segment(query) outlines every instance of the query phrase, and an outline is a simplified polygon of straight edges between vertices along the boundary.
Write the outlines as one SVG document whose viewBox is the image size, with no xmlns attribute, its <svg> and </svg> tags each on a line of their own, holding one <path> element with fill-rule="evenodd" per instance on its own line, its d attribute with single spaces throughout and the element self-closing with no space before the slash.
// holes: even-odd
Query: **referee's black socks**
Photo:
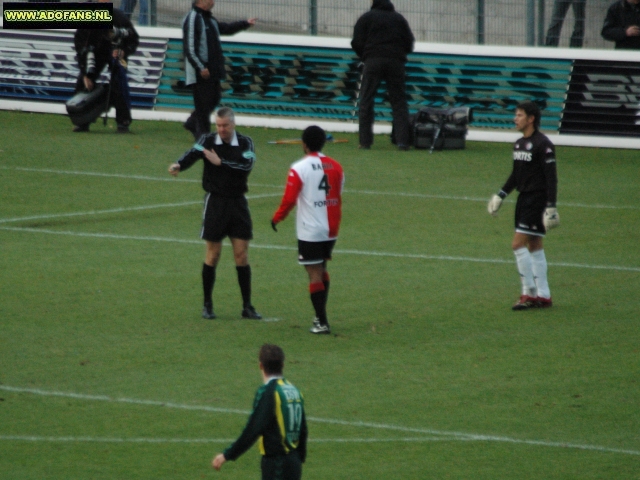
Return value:
<svg viewBox="0 0 640 480">
<path fill-rule="evenodd" d="M 205 262 L 202 269 L 202 279 L 204 298 L 204 304 L 212 304 L 212 294 L 215 282 L 216 276 L 216 267 L 207 265 Z"/>
<path fill-rule="evenodd" d="M 238 281 L 242 297 L 243 304 L 243 308 L 251 306 L 251 268 L 249 264 L 245 266 L 236 266 L 237 274 Z"/>
</svg>

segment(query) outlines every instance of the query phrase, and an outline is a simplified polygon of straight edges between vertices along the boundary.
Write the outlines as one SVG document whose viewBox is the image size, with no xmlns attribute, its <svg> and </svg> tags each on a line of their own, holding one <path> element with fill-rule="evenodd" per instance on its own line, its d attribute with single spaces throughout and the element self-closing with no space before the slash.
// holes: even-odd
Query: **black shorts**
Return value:
<svg viewBox="0 0 640 480">
<path fill-rule="evenodd" d="M 247 201 L 245 197 L 217 197 L 208 193 L 205 195 L 203 215 L 203 224 L 201 234 L 202 239 L 213 242 L 221 242 L 226 236 L 244 240 L 250 240 L 253 238 L 252 231 L 252 222 Z"/>
<path fill-rule="evenodd" d="M 337 240 L 335 240 L 320 242 L 311 242 L 300 240 L 298 240 L 298 260 L 300 265 L 308 265 L 319 264 L 331 259 L 332 251 Z"/>
<path fill-rule="evenodd" d="M 516 206 L 515 215 L 515 228 L 516 232 L 529 235 L 544 236 L 546 232 L 543 222 L 543 215 L 546 207 L 547 199 L 546 191 L 539 191 L 537 192 L 526 192 L 519 195 Z"/>
<path fill-rule="evenodd" d="M 302 464 L 298 452 L 295 450 L 287 455 L 282 455 L 270 457 L 263 456 L 261 462 L 262 480 L 300 480 L 302 476 Z"/>
</svg>

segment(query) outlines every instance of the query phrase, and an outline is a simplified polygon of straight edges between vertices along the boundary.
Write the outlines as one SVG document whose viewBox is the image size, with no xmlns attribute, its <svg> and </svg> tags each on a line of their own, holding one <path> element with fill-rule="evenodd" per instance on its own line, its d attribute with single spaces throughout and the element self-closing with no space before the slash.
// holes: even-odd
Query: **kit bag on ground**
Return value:
<svg viewBox="0 0 640 480">
<path fill-rule="evenodd" d="M 107 109 L 108 93 L 108 85 L 102 84 L 96 84 L 92 91 L 83 91 L 79 92 L 66 102 L 66 109 L 71 120 L 74 125 L 79 126 L 85 125 L 93 122 Z"/>
<path fill-rule="evenodd" d="M 468 130 L 468 125 L 472 120 L 472 112 L 470 108 L 466 107 L 458 107 L 446 109 L 439 109 L 430 107 L 426 107 L 419 110 L 414 116 L 412 124 L 414 148 L 431 149 L 437 150 L 446 149 L 464 149 L 466 137 Z"/>
</svg>

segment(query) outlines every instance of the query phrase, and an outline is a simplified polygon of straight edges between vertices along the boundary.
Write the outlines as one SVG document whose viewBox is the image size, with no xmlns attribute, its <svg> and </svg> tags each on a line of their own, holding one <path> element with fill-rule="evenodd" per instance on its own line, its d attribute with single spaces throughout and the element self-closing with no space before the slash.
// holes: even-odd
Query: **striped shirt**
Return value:
<svg viewBox="0 0 640 480">
<path fill-rule="evenodd" d="M 311 153 L 292 165 L 288 175 L 287 183 L 280 207 L 272 219 L 277 223 L 285 219 L 290 211 L 297 205 L 296 226 L 298 239 L 310 242 L 320 242 L 337 239 L 341 220 L 342 195 L 344 184 L 344 174 L 341 165 L 336 161 L 319 152 Z"/>
</svg>

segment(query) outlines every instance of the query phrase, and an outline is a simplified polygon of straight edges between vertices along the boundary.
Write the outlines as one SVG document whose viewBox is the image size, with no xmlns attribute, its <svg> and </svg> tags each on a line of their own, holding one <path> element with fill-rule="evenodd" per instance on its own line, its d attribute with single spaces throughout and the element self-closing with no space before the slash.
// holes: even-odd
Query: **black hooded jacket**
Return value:
<svg viewBox="0 0 640 480">
<path fill-rule="evenodd" d="M 626 30 L 629 26 L 640 25 L 640 4 L 631 4 L 625 0 L 618 0 L 609 7 L 603 26 L 601 33 L 606 40 L 615 41 L 615 49 L 633 49 L 640 50 L 640 36 L 626 36 Z"/>
<path fill-rule="evenodd" d="M 413 51 L 415 38 L 406 19 L 396 11 L 390 0 L 373 0 L 371 9 L 359 18 L 354 28 L 353 38 L 351 44 L 352 48 L 361 60 L 365 61 L 371 58 L 393 58 L 400 59 L 406 62 L 408 54 Z"/>
</svg>

